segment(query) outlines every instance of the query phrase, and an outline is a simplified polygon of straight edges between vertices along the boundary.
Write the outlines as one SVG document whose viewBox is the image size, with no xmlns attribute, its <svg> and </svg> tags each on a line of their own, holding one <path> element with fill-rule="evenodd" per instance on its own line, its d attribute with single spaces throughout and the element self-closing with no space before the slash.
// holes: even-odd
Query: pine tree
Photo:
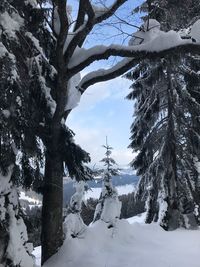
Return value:
<svg viewBox="0 0 200 267">
<path fill-rule="evenodd" d="M 29 97 L 30 74 L 27 70 L 27 64 L 26 60 L 30 54 L 35 48 L 32 42 L 31 44 L 26 35 L 26 31 L 28 31 L 28 22 L 31 18 L 25 18 L 25 14 L 30 8 L 24 2 L 16 1 L 12 5 L 9 1 L 3 0 L 0 4 L 0 25 L 1 29 L 0 38 L 0 70 L 1 74 L 0 95 L 1 102 L 0 111 L 0 178 L 1 181 L 0 186 L 0 233 L 1 237 L 0 256 L 0 263 L 6 266 L 33 266 L 33 260 L 30 255 L 31 249 L 27 242 L 27 237 L 26 228 L 23 222 L 22 216 L 15 184 L 21 184 L 29 187 L 34 180 L 28 181 L 30 173 L 37 172 L 31 166 L 30 162 L 24 160 L 24 156 L 27 154 L 34 159 L 39 158 L 41 153 L 36 137 L 30 142 L 32 150 L 28 152 L 28 145 L 27 138 L 33 136 L 30 134 L 30 126 Z M 21 159 L 24 163 L 24 173 L 21 172 L 19 167 L 16 163 L 16 157 L 21 151 Z M 20 8 L 15 8 L 20 2 Z"/>
<path fill-rule="evenodd" d="M 120 218 L 121 202 L 119 201 L 117 191 L 115 187 L 113 186 L 112 181 L 112 176 L 116 176 L 118 173 L 119 169 L 115 167 L 116 163 L 114 159 L 112 158 L 111 157 L 112 150 L 113 148 L 108 145 L 107 140 L 107 136 L 106 139 L 106 145 L 102 146 L 106 149 L 105 156 L 107 156 L 100 161 L 104 163 L 105 168 L 102 172 L 103 178 L 102 191 L 97 205 L 96 208 L 94 216 L 94 222 L 100 219 L 107 223 L 108 223 L 108 227 L 113 227 L 117 218 Z"/>
<path fill-rule="evenodd" d="M 159 221 L 160 225 L 166 230 L 176 228 L 180 225 L 187 227 L 191 226 L 195 227 L 196 223 L 193 212 L 196 205 L 199 205 L 199 200 L 197 196 L 199 193 L 199 179 L 194 160 L 200 152 L 195 151 L 192 142 L 193 138 L 189 132 L 193 132 L 193 136 L 198 134 L 198 128 L 194 128 L 191 122 L 192 118 L 197 117 L 199 108 L 197 103 L 191 106 L 192 101 L 191 96 L 185 88 L 186 84 L 184 71 L 180 72 L 180 66 L 187 69 L 187 61 L 178 56 L 173 58 L 169 56 L 158 61 L 143 61 L 126 76 L 136 81 L 132 84 L 133 92 L 129 94 L 128 98 L 133 99 L 137 99 L 137 104 L 135 114 L 135 120 L 132 126 L 132 142 L 129 146 L 140 152 L 132 164 L 138 171 L 138 173 L 141 177 L 136 195 L 136 198 L 141 198 L 146 201 L 147 215 L 146 222 Z M 166 1 L 155 2 L 157 1 L 146 1 L 142 7 L 143 12 L 148 10 L 148 16 L 145 16 L 146 22 L 142 30 L 151 31 L 152 21 L 155 25 L 155 21 L 148 17 L 159 18 L 158 13 L 164 10 L 171 12 L 176 18 L 176 10 L 171 10 L 172 6 Z M 170 22 L 173 28 L 175 22 L 179 26 L 177 19 Z M 166 28 L 167 24 L 165 20 L 161 27 Z M 141 35 L 139 31 L 136 36 Z"/>
<path fill-rule="evenodd" d="M 0 2 L 0 25 L 1 29 L 0 36 L 0 70 L 1 74 L 0 95 L 1 102 L 0 107 L 0 154 L 1 192 L 0 191 L 2 219 L 0 222 L 0 230 L 2 237 L 0 260 L 3 264 L 11 264 L 19 266 L 31 266 L 31 262 L 25 264 L 19 253 L 17 261 L 14 255 L 8 255 L 9 245 L 8 241 L 12 239 L 12 233 L 9 227 L 11 221 L 23 226 L 18 198 L 14 185 L 39 190 L 44 193 L 42 171 L 44 160 L 44 153 L 47 147 L 51 146 L 49 134 L 49 122 L 52 117 L 52 111 L 55 106 L 55 102 L 51 96 L 50 91 L 55 89 L 55 69 L 50 63 L 51 59 L 49 55 L 52 51 L 54 42 L 51 34 L 47 27 L 45 17 L 48 10 L 40 9 L 35 1 L 23 1 L 17 0 L 12 2 L 4 0 Z M 77 145 L 73 141 L 74 133 L 63 124 L 61 129 L 59 152 L 71 176 L 79 180 L 86 179 L 91 176 L 89 169 L 82 164 L 90 160 L 89 155 Z M 24 227 L 25 238 L 22 234 L 22 240 L 20 244 L 24 247 L 21 252 L 25 255 L 24 248 L 26 249 L 27 238 L 25 229 Z M 10 181 L 7 181 L 8 187 L 4 188 L 3 178 L 6 182 L 7 177 L 10 177 Z M 13 207 L 13 212 L 9 211 L 9 207 Z M 8 209 L 6 216 L 4 209 Z M 12 198 L 13 193 L 17 198 Z M 29 256 L 29 252 L 27 252 L 27 259 Z"/>
<path fill-rule="evenodd" d="M 49 1 L 40 1 L 30 0 L 22 1 L 18 0 L 10 2 L 3 0 L 2 11 L 7 4 L 24 19 L 24 26 L 21 19 L 16 15 L 10 19 L 18 22 L 11 25 L 17 26 L 14 31 L 19 33 L 18 40 L 24 40 L 23 45 L 16 51 L 17 59 L 22 59 L 19 70 L 24 84 L 19 88 L 29 88 L 22 91 L 24 104 L 28 104 L 25 113 L 30 115 L 21 134 L 23 142 L 21 148 L 24 157 L 23 162 L 26 172 L 34 170 L 29 167 L 28 161 L 30 152 L 37 156 L 35 144 L 42 142 L 45 148 L 45 171 L 43 183 L 43 198 L 42 225 L 42 264 L 59 249 L 63 241 L 62 210 L 63 171 L 65 163 L 73 176 L 76 180 L 86 179 L 90 176 L 87 168 L 84 167 L 84 163 L 89 161 L 89 155 L 79 147 L 74 144 L 73 135 L 65 123 L 71 111 L 77 104 L 81 96 L 88 87 L 98 82 L 108 80 L 120 75 L 127 71 L 132 63 L 138 60 L 138 52 L 125 47 L 112 45 L 112 50 L 110 46 L 98 47 L 102 49 L 89 48 L 87 53 L 81 47 L 91 31 L 96 28 L 95 26 L 110 18 L 126 0 L 115 0 L 112 6 L 105 8 L 100 14 L 91 1 L 79 0 L 79 9 L 73 22 L 70 18 L 72 14 L 65 1 L 55 0 Z M 114 55 L 135 57 L 137 53 L 137 58 L 125 60 L 109 69 L 88 74 L 80 81 L 79 72 L 96 60 L 105 59 Z M 10 29 L 5 29 L 6 21 L 5 13 L 2 22 L 3 34 L 8 34 Z M 151 56 L 151 52 L 146 53 L 145 49 L 139 53 L 143 57 Z M 28 178 L 28 186 L 32 183 Z M 25 151 L 24 143 L 28 144 Z M 23 51 L 23 58 L 19 52 Z M 50 8 L 46 8 L 46 2 Z M 38 169 L 34 175 L 38 175 Z M 189 48 L 194 46 L 188 44 Z"/>
</svg>

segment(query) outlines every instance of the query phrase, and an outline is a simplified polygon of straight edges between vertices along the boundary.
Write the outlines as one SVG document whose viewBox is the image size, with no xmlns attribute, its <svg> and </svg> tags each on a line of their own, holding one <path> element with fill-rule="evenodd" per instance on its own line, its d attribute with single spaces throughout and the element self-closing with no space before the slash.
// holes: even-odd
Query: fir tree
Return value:
<svg viewBox="0 0 200 267">
<path fill-rule="evenodd" d="M 108 227 L 113 227 L 117 218 L 120 218 L 121 203 L 118 199 L 117 189 L 113 186 L 112 181 L 112 176 L 116 176 L 118 173 L 119 169 L 115 167 L 116 163 L 114 159 L 112 158 L 111 157 L 112 150 L 113 148 L 108 145 L 107 140 L 107 136 L 106 138 L 106 145 L 102 146 L 106 149 L 105 156 L 107 156 L 100 161 L 104 163 L 105 168 L 102 172 L 103 178 L 102 191 L 97 205 L 96 208 L 94 216 L 94 222 L 100 219 L 104 221 L 109 224 Z"/>
<path fill-rule="evenodd" d="M 41 151 L 36 136 L 32 135 L 30 130 L 32 121 L 31 118 L 31 111 L 29 108 L 29 88 L 31 78 L 27 66 L 27 59 L 34 50 L 35 46 L 26 35 L 29 27 L 30 18 L 25 15 L 30 9 L 24 2 L 16 1 L 12 4 L 5 0 L 0 2 L 0 14 L 1 18 L 0 23 L 1 30 L 0 37 L 0 70 L 1 74 L 0 95 L 1 102 L 0 109 L 0 181 L 0 212 L 1 216 L 0 220 L 1 244 L 0 263 L 6 266 L 33 266 L 33 260 L 30 255 L 31 251 L 29 245 L 28 247 L 26 228 L 23 222 L 22 215 L 18 199 L 18 194 L 14 184 L 21 184 L 28 187 L 32 184 L 39 166 L 33 169 L 27 157 L 32 157 L 33 161 L 41 157 Z M 21 153 L 20 159 L 21 163 L 16 164 L 16 158 L 20 151 Z M 22 174 L 19 164 L 24 167 Z M 16 5 L 21 7 L 16 9 Z M 28 138 L 32 140 L 28 143 Z M 12 252 L 17 250 L 17 254 Z M 13 22 L 10 25 L 9 21 Z"/>
<path fill-rule="evenodd" d="M 52 153 L 47 148 L 51 146 L 49 127 L 49 122 L 52 117 L 52 111 L 55 106 L 55 102 L 49 92 L 55 90 L 56 74 L 55 68 L 50 63 L 53 59 L 48 55 L 52 54 L 54 40 L 47 27 L 46 18 L 48 10 L 38 8 L 36 1 L 19 1 L 17 0 L 12 2 L 4 0 L 0 4 L 0 14 L 1 18 L 0 23 L 1 30 L 0 35 L 0 70 L 1 74 L 0 95 L 1 102 L 0 107 L 0 163 L 1 183 L 3 184 L 4 177 L 11 177 L 8 184 L 10 189 L 1 188 L 1 212 L 10 205 L 13 209 L 15 213 L 15 217 L 21 219 L 20 207 L 14 185 L 39 190 L 44 193 L 43 180 L 43 174 L 42 172 L 45 153 Z M 66 165 L 71 176 L 79 180 L 86 179 L 91 176 L 89 169 L 84 166 L 82 162 L 88 162 L 90 159 L 88 154 L 77 145 L 75 144 L 73 139 L 74 133 L 63 124 L 60 134 L 60 143 L 58 148 L 62 161 L 61 163 Z M 8 264 L 18 265 L 19 263 L 7 253 L 8 240 L 12 238 L 9 224 L 11 221 L 11 214 L 9 210 L 0 222 L 1 234 L 3 236 L 1 245 L 0 262 Z M 24 264 L 21 258 L 21 266 L 31 266 L 31 263 Z M 25 237 L 22 241 L 22 245 L 26 247 L 26 241 Z M 7 197 L 7 194 L 12 196 L 14 193 L 16 198 Z M 48 202 L 45 207 L 51 204 Z M 9 21 L 12 21 L 11 26 Z"/>
<path fill-rule="evenodd" d="M 140 152 L 132 164 L 138 171 L 138 173 L 141 177 L 136 195 L 136 198 L 141 198 L 146 201 L 147 215 L 146 222 L 159 221 L 160 225 L 167 230 L 176 228 L 181 225 L 186 227 L 195 226 L 194 211 L 195 206 L 200 204 L 197 196 L 199 193 L 199 179 L 197 169 L 195 165 L 195 159 L 199 154 L 192 144 L 193 137 L 198 135 L 198 128 L 192 126 L 192 118 L 197 118 L 199 108 L 197 102 L 192 106 L 192 99 L 188 89 L 193 90 L 186 85 L 185 72 L 179 69 L 187 69 L 188 61 L 178 56 L 173 58 L 169 56 L 158 61 L 144 61 L 137 66 L 127 77 L 135 80 L 133 87 L 133 92 L 128 95 L 129 99 L 137 99 L 137 104 L 135 114 L 135 120 L 132 126 L 132 142 L 129 146 Z M 157 1 L 147 1 L 142 5 L 142 10 L 149 12 L 144 25 L 143 30 L 151 31 L 152 21 L 149 17 L 158 18 L 158 11 L 162 11 L 171 12 L 175 14 L 177 10 L 170 10 L 174 6 L 166 1 L 155 3 Z M 180 27 L 177 19 L 170 23 L 175 28 L 174 22 Z M 138 32 L 132 42 L 137 41 Z M 166 28 L 166 21 L 160 26 Z M 165 9 L 161 6 L 165 4 Z M 193 135 L 188 133 L 193 131 Z"/>
</svg>

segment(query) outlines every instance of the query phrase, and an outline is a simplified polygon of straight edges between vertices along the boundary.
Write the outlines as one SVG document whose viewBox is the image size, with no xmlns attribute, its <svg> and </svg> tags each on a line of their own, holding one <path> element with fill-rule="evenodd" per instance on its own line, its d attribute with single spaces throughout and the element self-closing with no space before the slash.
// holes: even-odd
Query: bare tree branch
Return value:
<svg viewBox="0 0 200 267">
<path fill-rule="evenodd" d="M 55 10 L 56 7 L 58 12 L 60 23 L 60 28 L 58 33 L 57 34 L 56 56 L 57 54 L 56 58 L 57 60 L 56 64 L 59 72 L 64 65 L 63 56 L 63 50 L 66 39 L 68 34 L 69 24 L 66 8 L 66 1 L 64 0 L 53 0 L 52 2 L 53 6 L 53 10 Z M 54 13 L 51 15 L 54 16 Z M 60 62 L 58 65 L 58 61 Z M 53 17 L 52 18 L 53 20 Z"/>
<path fill-rule="evenodd" d="M 126 0 L 115 0 L 115 1 L 107 11 L 104 11 L 106 12 L 96 18 L 95 23 L 95 24 L 100 23 L 105 20 L 112 16 L 120 6 L 121 6 L 126 2 L 128 1 Z"/>
<path fill-rule="evenodd" d="M 85 12 L 84 4 L 84 0 L 80 0 L 79 3 L 79 9 L 78 11 L 76 23 L 73 31 L 75 31 L 73 32 L 77 31 L 80 26 L 84 24 Z"/>
<path fill-rule="evenodd" d="M 94 22 L 95 14 L 92 8 L 91 4 L 89 0 L 85 0 L 81 2 L 80 3 L 84 11 L 84 18 L 86 13 L 88 16 L 86 24 L 83 18 L 83 25 L 82 23 L 81 25 L 79 20 L 79 25 L 80 25 L 74 33 L 74 37 L 73 38 L 69 44 L 65 52 L 64 53 L 65 62 L 68 63 L 71 57 L 78 45 L 80 47 L 84 41 L 85 39 L 92 29 L 94 25 Z"/>
<path fill-rule="evenodd" d="M 78 24 L 76 25 L 80 27 L 75 27 L 76 33 L 68 46 L 68 47 L 64 54 L 65 60 L 67 62 L 69 62 L 71 56 L 74 52 L 77 47 L 77 46 L 81 47 L 86 38 L 96 24 L 98 24 L 112 16 L 117 9 L 124 4 L 127 0 L 116 0 L 110 8 L 101 15 L 97 17 L 95 17 L 95 13 L 92 6 L 90 1 L 88 0 L 84 0 L 79 2 L 82 9 L 85 10 L 82 12 L 80 11 L 81 16 L 83 16 L 83 12 L 89 16 L 88 17 L 86 24 L 83 17 L 82 17 Z M 82 25 L 81 23 L 82 20 Z"/>
</svg>

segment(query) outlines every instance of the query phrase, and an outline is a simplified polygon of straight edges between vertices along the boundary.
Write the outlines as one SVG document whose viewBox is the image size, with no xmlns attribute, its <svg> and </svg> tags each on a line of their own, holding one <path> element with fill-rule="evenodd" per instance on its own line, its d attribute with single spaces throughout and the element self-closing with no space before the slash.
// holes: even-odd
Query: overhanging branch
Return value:
<svg viewBox="0 0 200 267">
<path fill-rule="evenodd" d="M 187 41 L 183 40 L 182 44 L 176 45 L 175 44 L 170 47 L 163 48 L 159 51 L 155 51 L 147 50 L 146 46 L 138 45 L 140 46 L 129 47 L 113 45 L 107 47 L 103 46 L 96 47 L 91 49 L 89 54 L 86 49 L 84 54 L 83 50 L 82 57 L 80 56 L 71 61 L 71 65 L 69 65 L 68 74 L 71 76 L 81 71 L 95 61 L 106 59 L 112 56 L 116 56 L 133 58 L 138 61 L 145 58 L 154 60 L 157 58 L 161 58 L 166 56 L 171 53 L 178 54 L 191 53 L 200 54 L 200 44 L 193 43 L 187 39 Z"/>
<path fill-rule="evenodd" d="M 123 74 L 136 64 L 138 61 L 138 59 L 126 58 L 120 62 L 118 63 L 113 67 L 109 69 L 102 69 L 92 72 L 91 72 L 85 76 L 83 78 L 79 84 L 78 87 L 81 91 L 82 93 L 90 86 L 96 83 L 105 81 L 110 80 L 119 76 Z"/>
</svg>

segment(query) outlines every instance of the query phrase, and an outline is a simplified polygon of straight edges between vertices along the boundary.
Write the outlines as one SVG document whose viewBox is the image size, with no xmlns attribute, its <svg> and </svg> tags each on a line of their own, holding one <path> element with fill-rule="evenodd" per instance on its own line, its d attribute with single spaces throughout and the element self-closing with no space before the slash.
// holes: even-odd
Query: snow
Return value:
<svg viewBox="0 0 200 267">
<path fill-rule="evenodd" d="M 21 200 L 25 200 L 31 203 L 33 203 L 37 205 L 41 205 L 41 201 L 37 199 L 33 198 L 30 197 L 26 195 L 26 193 L 21 191 L 20 194 L 19 199 Z"/>
<path fill-rule="evenodd" d="M 160 31 L 160 24 L 157 20 L 153 19 L 151 19 L 143 24 L 141 28 L 143 29 L 141 30 L 140 30 L 133 34 L 133 36 L 129 41 L 129 46 L 131 46 L 143 44 L 153 40 L 155 38 L 159 35 Z"/>
<path fill-rule="evenodd" d="M 34 255 L 35 259 L 35 267 L 42 265 L 41 264 L 41 246 L 37 246 L 39 247 L 35 247 L 32 254 Z"/>
<path fill-rule="evenodd" d="M 0 23 L 3 28 L 3 31 L 11 38 L 16 38 L 16 31 L 19 31 L 21 26 L 23 26 L 24 21 L 23 18 L 20 17 L 18 13 L 14 12 L 13 11 L 10 15 L 6 10 L 5 12 L 0 14 Z"/>
<path fill-rule="evenodd" d="M 66 217 L 63 228 L 65 235 L 67 238 L 71 238 L 71 236 L 77 237 L 79 238 L 83 237 L 84 233 L 86 230 L 86 226 L 83 221 L 79 213 L 71 213 Z"/>
<path fill-rule="evenodd" d="M 70 207 L 74 212 L 78 211 L 77 212 L 81 211 L 82 203 L 83 198 L 85 193 L 85 189 L 86 183 L 83 181 L 79 181 L 81 182 L 76 182 L 74 185 L 74 186 L 76 190 L 76 191 L 72 196 L 70 202 Z"/>
<path fill-rule="evenodd" d="M 59 16 L 58 12 L 58 8 L 57 5 L 54 9 L 53 20 L 53 28 L 56 34 L 59 35 L 60 31 L 60 29 L 61 25 Z"/>
<path fill-rule="evenodd" d="M 0 58 L 4 57 L 5 56 L 7 55 L 5 54 L 9 54 L 8 50 L 6 48 L 2 43 L 1 41 L 0 44 Z"/>
<path fill-rule="evenodd" d="M 26 247 L 24 245 L 28 239 L 26 229 L 26 227 L 22 219 L 17 219 L 12 205 L 8 205 L 9 221 L 10 221 L 9 228 L 9 241 L 7 249 L 7 257 L 11 259 L 16 266 L 19 265 L 22 267 L 33 266 L 33 259 L 27 253 L 27 249 L 31 254 L 32 250 L 30 242 Z"/>
<path fill-rule="evenodd" d="M 82 237 L 78 238 L 72 238 L 65 240 L 64 244 L 56 255 L 54 255 L 43 267 L 67 267 L 75 267 L 79 266 L 84 267 L 123 267 L 148 267 L 199 267 L 200 232 L 200 229 L 194 231 L 190 230 L 180 229 L 174 231 L 166 232 L 156 224 L 145 224 L 138 221 L 139 216 L 138 216 L 125 220 L 117 220 L 116 227 L 108 229 L 107 224 L 102 221 L 98 221 L 87 228 Z M 40 248 L 38 247 L 33 251 L 39 263 L 39 258 Z M 144 214 L 140 215 L 143 219 Z"/>
<path fill-rule="evenodd" d="M 44 77 L 40 76 L 39 79 L 41 86 L 45 95 L 46 101 L 47 99 L 47 104 L 51 111 L 52 116 L 53 115 L 56 109 L 56 101 L 52 98 L 51 93 L 51 88 L 47 86 L 46 87 L 46 83 Z"/>
<path fill-rule="evenodd" d="M 67 103 L 65 109 L 65 111 L 73 109 L 78 106 L 79 101 L 80 103 L 81 93 L 79 89 L 78 90 L 78 85 L 80 81 L 81 78 L 80 73 L 78 73 L 72 77 L 69 81 L 68 84 L 69 88 L 68 92 Z"/>
<path fill-rule="evenodd" d="M 118 194 L 118 195 L 122 195 L 126 194 L 131 193 L 134 191 L 135 191 L 135 187 L 134 184 L 129 184 L 122 186 L 118 186 L 116 187 Z M 99 199 L 101 191 L 101 188 L 92 188 L 85 193 L 85 198 L 88 199 L 90 198 Z"/>
<path fill-rule="evenodd" d="M 121 217 L 120 216 L 121 210 L 121 201 L 118 200 L 118 196 L 116 193 L 116 196 L 109 197 L 105 198 L 103 207 L 101 216 L 101 220 L 108 223 L 112 225 L 115 225 L 117 218 Z"/>
<path fill-rule="evenodd" d="M 54 10 L 53 19 L 53 23 L 52 21 L 53 27 L 53 28 L 56 34 L 59 35 L 60 31 L 61 25 L 58 9 L 58 6 L 55 6 Z M 72 19 L 71 20 L 72 6 L 70 5 L 66 5 L 66 13 L 68 18 L 68 22 L 71 23 Z"/>
<path fill-rule="evenodd" d="M 137 38 L 131 38 L 130 43 L 129 41 L 129 46 L 125 46 L 112 44 L 110 46 L 98 45 L 88 49 L 81 48 L 74 53 L 69 64 L 69 68 L 73 68 L 81 64 L 86 61 L 90 61 L 89 59 L 91 58 L 91 63 L 94 55 L 99 56 L 97 55 L 102 55 L 109 50 L 133 53 L 133 57 L 135 54 L 135 52 L 145 51 L 146 52 L 158 52 L 162 51 L 182 45 L 191 44 L 193 40 L 187 40 L 181 39 L 180 33 L 173 31 L 164 32 L 159 29 L 159 24 L 156 20 L 152 20 L 152 24 L 150 26 L 149 30 L 145 31 L 146 23 L 143 27 L 143 31 L 139 31 L 134 34 Z M 197 34 L 200 30 L 198 30 L 195 34 Z"/>
<path fill-rule="evenodd" d="M 0 224 L 6 225 L 8 228 L 7 230 L 9 234 L 8 240 L 8 244 L 6 248 L 6 258 L 10 260 L 16 266 L 25 267 L 30 266 L 28 267 L 33 267 L 33 259 L 30 255 L 33 247 L 30 243 L 27 243 L 28 238 L 25 225 L 20 215 L 19 208 L 18 195 L 16 190 L 14 186 L 12 185 L 11 178 L 13 166 L 8 167 L 8 174 L 4 177 L 0 172 Z"/>
<path fill-rule="evenodd" d="M 42 56 L 43 58 L 45 57 L 42 53 L 42 48 L 41 48 L 37 39 L 27 32 L 26 34 L 34 43 L 36 47 L 40 53 L 39 55 L 28 59 L 27 62 L 29 68 L 30 74 L 31 74 L 33 64 L 36 64 L 39 72 L 39 76 L 38 78 L 42 89 L 44 93 L 45 97 L 47 101 L 47 104 L 50 109 L 52 115 L 54 114 L 56 107 L 56 103 L 54 99 L 52 98 L 51 93 L 51 88 L 46 85 L 46 83 L 45 79 L 42 74 Z M 55 70 L 51 69 L 52 72 Z"/>
<path fill-rule="evenodd" d="M 45 60 L 49 61 L 46 59 L 46 57 L 41 46 L 40 47 L 40 43 L 38 39 L 34 37 L 32 33 L 30 32 L 26 32 L 25 34 L 33 43 L 35 47 L 45 59 Z"/>
<path fill-rule="evenodd" d="M 144 224 L 145 222 L 146 216 L 146 212 L 139 214 L 136 216 L 131 217 L 126 220 L 131 224 L 135 223 L 139 223 Z"/>
<path fill-rule="evenodd" d="M 74 237 L 78 237 L 80 238 L 84 233 L 86 229 L 86 226 L 83 221 L 80 214 L 81 212 L 82 203 L 85 191 L 85 189 L 86 183 L 83 181 L 79 181 L 81 182 L 76 182 L 74 185 L 76 189 L 76 191 L 72 196 L 70 202 L 70 204 L 68 210 L 67 209 L 68 214 L 65 219 L 64 224 L 64 232 L 66 237 L 69 238 Z"/>
<path fill-rule="evenodd" d="M 38 5 L 36 0 L 25 0 L 25 4 L 28 5 L 29 4 L 34 8 L 38 7 L 36 6 Z"/>
<path fill-rule="evenodd" d="M 11 114 L 9 110 L 2 110 L 2 112 L 4 116 L 4 117 L 8 119 L 9 118 Z"/>
<path fill-rule="evenodd" d="M 96 17 L 98 17 L 102 15 L 110 9 L 104 6 L 99 6 L 92 4 L 92 7 Z"/>
<path fill-rule="evenodd" d="M 17 80 L 19 76 L 17 72 L 16 65 L 16 59 L 14 55 L 14 54 L 8 52 L 8 51 L 4 45 L 0 42 L 0 58 L 2 58 L 6 56 L 9 58 L 12 63 L 12 66 L 10 72 L 10 80 L 11 84 L 12 82 Z"/>
<path fill-rule="evenodd" d="M 200 42 L 200 19 L 196 21 L 193 25 L 191 29 L 191 36 L 196 42 Z"/>
</svg>

